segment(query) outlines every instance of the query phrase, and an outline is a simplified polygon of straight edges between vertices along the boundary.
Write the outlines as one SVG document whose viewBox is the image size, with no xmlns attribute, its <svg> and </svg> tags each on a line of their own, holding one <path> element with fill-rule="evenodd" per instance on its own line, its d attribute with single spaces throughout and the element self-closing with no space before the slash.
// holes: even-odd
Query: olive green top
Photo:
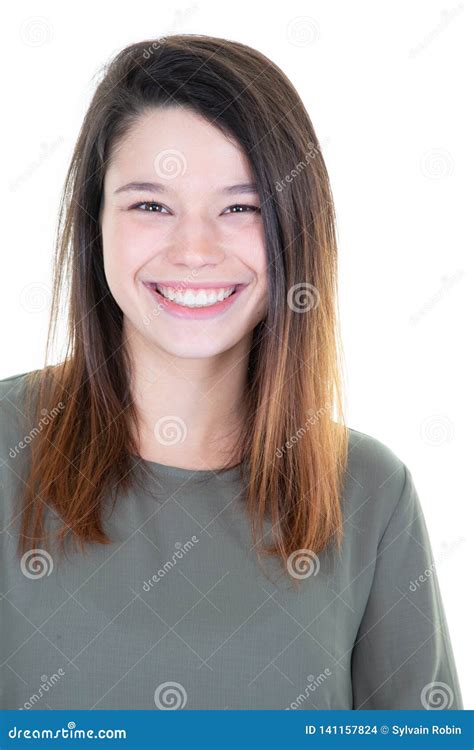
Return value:
<svg viewBox="0 0 474 750">
<path fill-rule="evenodd" d="M 104 523 L 112 545 L 92 545 L 61 560 L 46 550 L 27 553 L 21 561 L 15 556 L 18 515 L 29 449 L 36 425 L 28 424 L 21 412 L 25 373 L 0 381 L 1 538 L 0 577 L 0 709 L 383 709 L 464 708 L 426 525 L 410 470 L 387 446 L 370 436 L 351 428 L 349 460 L 343 493 L 344 541 L 340 553 L 327 549 L 315 557 L 301 552 L 288 562 L 300 586 L 295 588 L 275 557 L 259 566 L 242 500 L 242 483 L 237 466 L 219 476 L 212 471 L 193 471 L 136 458 L 147 474 L 143 489 L 121 495 L 116 504 L 104 503 Z"/>
</svg>

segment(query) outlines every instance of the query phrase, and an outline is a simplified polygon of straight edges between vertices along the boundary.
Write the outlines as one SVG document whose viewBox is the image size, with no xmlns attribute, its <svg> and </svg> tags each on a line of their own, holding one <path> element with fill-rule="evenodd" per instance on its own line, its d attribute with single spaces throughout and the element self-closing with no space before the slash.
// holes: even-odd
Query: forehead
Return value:
<svg viewBox="0 0 474 750">
<path fill-rule="evenodd" d="M 152 181 L 165 176 L 167 169 L 172 176 L 168 183 L 175 189 L 193 186 L 197 188 L 215 184 L 226 184 L 230 181 L 241 182 L 252 179 L 252 171 L 246 155 L 235 141 L 198 114 L 183 107 L 170 107 L 165 109 L 157 109 L 144 113 L 119 143 L 107 166 L 105 181 L 112 191 L 121 181 L 142 179 Z"/>
</svg>

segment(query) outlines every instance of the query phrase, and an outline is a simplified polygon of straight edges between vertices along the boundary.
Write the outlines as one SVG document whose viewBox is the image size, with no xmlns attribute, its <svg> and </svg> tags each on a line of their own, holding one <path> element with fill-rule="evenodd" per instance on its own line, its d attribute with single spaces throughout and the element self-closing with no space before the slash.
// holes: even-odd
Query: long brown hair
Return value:
<svg viewBox="0 0 474 750">
<path fill-rule="evenodd" d="M 102 526 L 103 498 L 129 488 L 136 481 L 138 420 L 130 389 L 131 364 L 122 340 L 123 314 L 113 297 L 105 279 L 99 218 L 106 165 L 116 147 L 141 115 L 152 108 L 174 105 L 189 107 L 236 140 L 249 159 L 260 195 L 268 270 L 268 313 L 253 331 L 244 408 L 250 416 L 238 438 L 246 506 L 258 555 L 279 555 L 285 567 L 296 554 L 319 553 L 334 541 L 340 549 L 343 534 L 341 496 L 348 454 L 348 429 L 343 422 L 341 351 L 337 317 L 337 253 L 332 193 L 320 145 L 302 101 L 284 73 L 260 52 L 235 41 L 200 35 L 175 35 L 130 45 L 118 53 L 108 65 L 88 108 L 66 177 L 59 215 L 52 303 L 44 368 L 28 374 L 28 404 L 36 403 L 36 420 L 62 402 L 63 407 L 32 442 L 18 548 L 19 554 L 44 542 L 46 527 L 44 516 L 46 505 L 61 522 L 57 535 L 63 549 L 69 537 L 83 549 L 86 543 L 111 543 Z M 67 288 L 68 332 L 65 355 L 60 364 L 46 365 L 56 332 L 62 297 Z M 263 546 L 263 520 L 270 517 L 273 545 Z"/>
</svg>

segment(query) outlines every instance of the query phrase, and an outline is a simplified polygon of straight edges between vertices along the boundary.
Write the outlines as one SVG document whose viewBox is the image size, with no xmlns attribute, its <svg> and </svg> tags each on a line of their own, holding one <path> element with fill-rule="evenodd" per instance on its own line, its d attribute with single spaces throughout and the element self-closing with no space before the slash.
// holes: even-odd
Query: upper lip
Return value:
<svg viewBox="0 0 474 750">
<path fill-rule="evenodd" d="M 246 284 L 236 282 L 221 281 L 209 282 L 181 282 L 173 280 L 169 281 L 153 280 L 143 282 L 146 284 L 158 285 L 164 287 L 188 289 L 216 289 L 243 286 Z"/>
</svg>

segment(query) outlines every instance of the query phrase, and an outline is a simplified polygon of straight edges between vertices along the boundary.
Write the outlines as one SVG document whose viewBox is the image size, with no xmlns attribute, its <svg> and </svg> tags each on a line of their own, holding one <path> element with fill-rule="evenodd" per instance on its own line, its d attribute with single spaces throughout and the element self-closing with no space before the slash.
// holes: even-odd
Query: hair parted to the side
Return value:
<svg viewBox="0 0 474 750">
<path fill-rule="evenodd" d="M 348 454 L 348 430 L 344 423 L 340 333 L 337 312 L 337 253 L 334 206 L 328 175 L 316 134 L 301 99 L 284 73 L 263 54 L 243 44 L 220 38 L 193 34 L 175 35 L 133 44 L 120 51 L 108 65 L 86 113 L 66 177 L 59 215 L 52 303 L 44 368 L 28 374 L 28 406 L 35 404 L 35 420 L 62 400 L 64 407 L 32 441 L 18 547 L 19 555 L 46 542 L 45 506 L 61 521 L 56 537 L 64 551 L 67 538 L 83 549 L 87 543 L 111 543 L 103 528 L 103 499 L 129 489 L 137 479 L 138 421 L 129 386 L 131 367 L 122 339 L 123 314 L 109 290 L 104 271 L 99 217 L 107 162 L 129 130 L 148 109 L 173 105 L 192 109 L 232 138 L 248 157 L 260 195 L 268 272 L 268 314 L 253 331 L 244 408 L 250 416 L 236 443 L 243 458 L 240 467 L 256 553 L 281 557 L 285 570 L 291 553 L 320 552 L 333 543 L 340 549 L 343 535 L 341 496 Z M 68 331 L 65 356 L 59 364 L 46 364 L 57 329 L 58 313 L 67 287 Z M 270 517 L 273 545 L 263 546 L 263 518 Z M 232 457 L 222 470 L 236 463 Z"/>
</svg>

